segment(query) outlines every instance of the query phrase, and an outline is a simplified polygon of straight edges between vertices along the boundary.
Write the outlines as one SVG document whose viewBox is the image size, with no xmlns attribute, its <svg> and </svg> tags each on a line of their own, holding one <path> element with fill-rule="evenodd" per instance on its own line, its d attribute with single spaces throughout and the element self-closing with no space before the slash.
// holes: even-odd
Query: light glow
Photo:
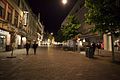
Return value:
<svg viewBox="0 0 120 80">
<path fill-rule="evenodd" d="M 64 4 L 67 4 L 67 0 L 62 0 L 63 5 Z"/>
</svg>

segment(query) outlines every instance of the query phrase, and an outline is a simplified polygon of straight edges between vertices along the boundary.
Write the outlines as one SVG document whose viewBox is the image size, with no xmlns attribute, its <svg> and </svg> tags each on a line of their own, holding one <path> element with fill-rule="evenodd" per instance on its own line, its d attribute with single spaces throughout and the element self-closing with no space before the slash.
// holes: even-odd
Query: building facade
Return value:
<svg viewBox="0 0 120 80">
<path fill-rule="evenodd" d="M 70 15 L 74 15 L 76 20 L 79 21 L 80 25 L 81 23 L 79 30 L 78 29 L 79 33 L 79 38 L 80 42 L 78 43 L 82 44 L 80 43 L 90 42 L 88 43 L 93 42 L 99 42 L 100 40 L 98 33 L 91 33 L 90 31 L 93 26 L 94 28 L 94 25 L 90 25 L 85 23 L 85 14 L 88 10 L 87 9 L 84 5 L 85 4 L 85 0 L 77 0 L 76 4 L 74 6 L 69 13 L 67 17 L 66 17 L 61 25 L 62 26 L 68 25 L 67 24 L 68 18 Z"/>
<path fill-rule="evenodd" d="M 44 29 L 42 25 L 38 19 L 34 14 L 30 8 L 25 1 L 26 0 L 0 0 L 0 50 L 4 50 L 8 51 L 11 50 L 11 45 L 14 41 L 15 45 L 15 47 L 18 48 L 23 48 L 26 43 L 26 41 L 30 41 L 30 42 L 34 41 L 38 41 L 38 43 L 41 38 L 40 38 L 42 35 L 42 33 Z"/>
<path fill-rule="evenodd" d="M 80 39 L 82 39 L 82 42 L 88 41 L 89 42 L 93 42 L 97 43 L 98 42 L 102 42 L 104 45 L 104 50 L 112 51 L 110 50 L 112 50 L 111 41 L 111 36 L 108 34 L 102 34 L 103 37 L 99 37 L 102 35 L 98 33 L 98 32 L 93 34 L 93 33 L 88 32 L 90 31 L 93 26 L 94 28 L 94 25 L 89 25 L 85 23 L 85 14 L 88 10 L 87 9 L 84 5 L 85 4 L 85 0 L 78 0 L 70 12 L 67 17 L 66 17 L 61 25 L 62 26 L 66 25 L 67 23 L 67 19 L 69 15 L 73 15 L 77 18 L 75 19 L 79 21 L 81 25 L 79 30 L 80 34 L 78 35 L 80 35 Z"/>
</svg>

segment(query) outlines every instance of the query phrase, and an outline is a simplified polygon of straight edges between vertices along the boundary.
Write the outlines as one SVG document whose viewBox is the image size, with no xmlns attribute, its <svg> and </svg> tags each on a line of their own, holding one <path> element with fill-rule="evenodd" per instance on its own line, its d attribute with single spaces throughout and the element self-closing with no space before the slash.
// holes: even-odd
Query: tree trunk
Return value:
<svg viewBox="0 0 120 80">
<path fill-rule="evenodd" d="M 112 49 L 112 60 L 114 63 L 115 60 L 115 56 L 114 49 L 114 45 L 113 41 L 114 43 L 114 38 L 113 33 L 111 33 L 111 37 Z"/>
</svg>

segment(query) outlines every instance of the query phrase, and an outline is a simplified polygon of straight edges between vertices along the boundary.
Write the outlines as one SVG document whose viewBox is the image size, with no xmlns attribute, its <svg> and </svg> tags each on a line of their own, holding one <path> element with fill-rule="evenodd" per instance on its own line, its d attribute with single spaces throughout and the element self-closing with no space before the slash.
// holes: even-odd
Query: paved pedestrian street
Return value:
<svg viewBox="0 0 120 80">
<path fill-rule="evenodd" d="M 6 58 L 6 57 L 10 56 L 10 52 L 1 52 L 0 55 L 0 80 L 120 80 L 120 65 L 118 64 L 112 63 L 109 59 L 105 59 L 106 57 L 97 56 L 96 55 L 94 59 L 90 59 L 84 56 L 86 55 L 78 53 L 77 52 L 65 51 L 59 48 L 48 47 L 44 48 L 45 47 L 39 47 L 37 50 L 37 54 L 35 55 L 34 56 L 33 51 L 32 48 L 27 56 L 26 53 L 25 49 L 21 49 L 17 50 L 14 51 L 14 56 L 15 54 L 16 58 Z"/>
</svg>

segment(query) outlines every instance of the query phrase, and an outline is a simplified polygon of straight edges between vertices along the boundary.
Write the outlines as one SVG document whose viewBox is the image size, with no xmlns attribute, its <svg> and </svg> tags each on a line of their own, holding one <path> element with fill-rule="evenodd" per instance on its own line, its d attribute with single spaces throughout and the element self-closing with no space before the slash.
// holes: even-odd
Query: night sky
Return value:
<svg viewBox="0 0 120 80">
<path fill-rule="evenodd" d="M 39 12 L 40 14 L 40 19 L 41 23 L 45 26 L 45 31 L 51 33 L 52 31 L 55 35 L 61 26 L 61 24 L 72 8 L 77 0 L 68 0 L 68 3 L 65 5 L 62 4 L 61 0 L 25 0 L 28 1 L 29 5 L 32 9 L 33 13 L 34 12 L 37 16 Z"/>
</svg>

